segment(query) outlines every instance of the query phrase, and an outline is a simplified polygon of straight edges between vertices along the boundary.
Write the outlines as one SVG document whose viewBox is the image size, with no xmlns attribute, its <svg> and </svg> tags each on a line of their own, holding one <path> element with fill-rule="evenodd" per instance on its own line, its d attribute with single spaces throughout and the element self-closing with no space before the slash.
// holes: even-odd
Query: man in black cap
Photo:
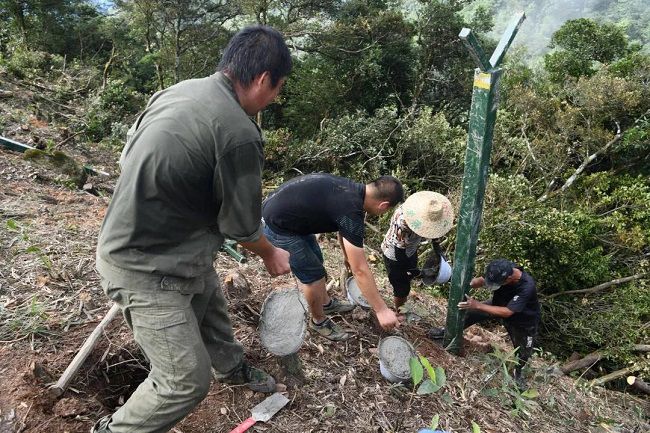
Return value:
<svg viewBox="0 0 650 433">
<path fill-rule="evenodd" d="M 473 278 L 470 283 L 471 288 L 485 287 L 493 292 L 492 300 L 484 302 L 480 302 L 466 295 L 465 301 L 458 303 L 458 309 L 467 310 L 464 322 L 464 328 L 486 320 L 497 318 L 502 320 L 513 344 L 517 350 L 518 362 L 515 368 L 514 377 L 518 387 L 522 389 L 526 389 L 526 383 L 521 374 L 523 368 L 532 353 L 541 315 L 541 311 L 536 292 L 536 285 L 534 279 L 518 265 L 505 259 L 498 259 L 488 263 L 484 276 Z M 437 339 L 444 337 L 444 328 L 432 328 L 429 333 L 430 338 Z"/>
</svg>

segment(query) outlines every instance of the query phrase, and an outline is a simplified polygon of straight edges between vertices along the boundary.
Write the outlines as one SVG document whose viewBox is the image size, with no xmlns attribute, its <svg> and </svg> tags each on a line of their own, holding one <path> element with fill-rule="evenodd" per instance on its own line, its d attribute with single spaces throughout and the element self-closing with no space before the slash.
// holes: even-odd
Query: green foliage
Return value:
<svg viewBox="0 0 650 433">
<path fill-rule="evenodd" d="M 8 230 L 19 234 L 20 238 L 23 243 L 28 246 L 22 252 L 29 254 L 34 254 L 38 256 L 42 263 L 48 270 L 52 270 L 52 263 L 49 257 L 42 249 L 32 242 L 26 227 L 18 223 L 12 219 L 8 219 L 6 222 L 6 226 Z"/>
<path fill-rule="evenodd" d="M 11 310 L 0 305 L 0 338 L 4 341 L 13 341 L 40 336 L 46 336 L 50 334 L 47 324 L 48 315 L 45 311 L 44 306 L 35 295 L 28 301 Z"/>
<path fill-rule="evenodd" d="M 610 272 L 610 260 L 598 238 L 604 234 L 606 228 L 597 216 L 580 209 L 558 209 L 536 201 L 530 194 L 530 183 L 522 176 L 512 176 L 504 177 L 492 175 L 488 184 L 483 227 L 480 238 L 486 260 L 495 257 L 507 257 L 523 265 L 535 278 L 541 291 L 548 294 L 558 291 L 589 287 L 606 280 Z"/>
<path fill-rule="evenodd" d="M 568 355 L 573 352 L 586 353 L 605 348 L 610 365 L 627 365 L 639 359 L 632 349 L 633 345 L 648 340 L 650 333 L 645 325 L 650 319 L 650 279 L 644 278 L 615 288 L 598 296 L 584 297 L 575 297 L 565 296 L 543 303 L 544 330 L 542 334 L 544 346 L 555 353 Z M 648 269 L 647 262 L 644 269 Z"/>
<path fill-rule="evenodd" d="M 499 382 L 497 387 L 484 390 L 484 394 L 490 396 L 497 397 L 504 408 L 509 408 L 511 413 L 516 416 L 530 415 L 528 409 L 531 404 L 530 400 L 536 398 L 539 394 L 535 389 L 531 388 L 522 393 L 519 389 L 513 377 L 509 372 L 514 368 L 517 363 L 517 348 L 510 350 L 504 351 L 493 345 L 493 351 L 487 355 L 488 363 L 488 369 L 492 370 L 488 377 Z"/>
<path fill-rule="evenodd" d="M 7 70 L 17 78 L 32 78 L 43 75 L 43 71 L 47 71 L 53 68 L 60 68 L 64 60 L 59 56 L 53 55 L 47 52 L 34 50 L 21 46 L 13 46 L 11 53 L 7 61 Z"/>
<path fill-rule="evenodd" d="M 561 82 L 568 76 L 573 77 L 590 76 L 595 73 L 593 62 L 608 63 L 627 54 L 628 44 L 624 31 L 618 26 L 607 23 L 600 24 L 590 19 L 582 18 L 568 21 L 553 35 L 551 42 L 551 48 L 558 48 L 559 50 L 546 55 L 544 59 L 546 70 L 550 73 L 552 81 Z"/>
<path fill-rule="evenodd" d="M 414 388 L 419 385 L 417 391 L 418 395 L 435 393 L 440 390 L 446 383 L 446 375 L 444 369 L 441 367 L 433 367 L 425 356 L 412 357 L 409 361 L 409 365 Z M 429 378 L 423 381 L 425 370 Z"/>
<path fill-rule="evenodd" d="M 371 116 L 360 112 L 339 117 L 328 122 L 323 122 L 321 131 L 315 138 L 306 142 L 295 138 L 285 129 L 267 132 L 267 163 L 276 170 L 288 172 L 294 169 L 304 172 L 330 172 L 362 180 L 370 180 L 384 174 L 395 173 L 413 191 L 420 188 L 447 188 L 451 178 L 461 177 L 464 158 L 465 133 L 462 128 L 452 126 L 442 113 L 433 113 L 429 107 L 414 113 L 406 113 L 402 117 L 395 107 L 384 107 Z"/>
<path fill-rule="evenodd" d="M 91 140 L 100 141 L 105 138 L 111 138 L 119 140 L 126 137 L 119 137 L 111 136 L 111 134 L 121 134 L 124 128 L 119 125 L 125 119 L 131 118 L 144 106 L 144 97 L 134 90 L 130 90 L 122 80 L 109 80 L 107 86 L 102 90 L 98 90 L 96 94 L 90 97 L 88 101 L 88 108 L 86 116 L 86 134 Z"/>
<path fill-rule="evenodd" d="M 429 428 L 432 430 L 436 430 L 438 427 L 440 418 L 439 414 L 436 414 L 432 419 L 429 425 Z"/>
</svg>

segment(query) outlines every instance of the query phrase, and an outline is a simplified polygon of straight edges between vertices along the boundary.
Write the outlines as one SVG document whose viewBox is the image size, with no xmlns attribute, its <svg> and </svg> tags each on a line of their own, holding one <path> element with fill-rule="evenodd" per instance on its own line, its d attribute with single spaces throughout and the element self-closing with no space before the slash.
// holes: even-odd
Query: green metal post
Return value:
<svg viewBox="0 0 650 433">
<path fill-rule="evenodd" d="M 459 212 L 452 278 L 452 285 L 448 301 L 448 308 L 444 346 L 451 352 L 457 354 L 462 350 L 463 321 L 464 316 L 457 306 L 469 288 L 469 284 L 474 274 L 474 262 L 481 218 L 491 152 L 493 134 L 498 104 L 497 92 L 501 69 L 498 67 L 524 18 L 524 14 L 520 13 L 514 18 L 504 34 L 489 62 L 486 57 L 477 39 L 469 29 L 463 29 L 459 36 L 470 52 L 478 67 L 475 71 L 464 172 L 462 187 L 461 203 Z"/>
<path fill-rule="evenodd" d="M 237 242 L 230 240 L 225 240 L 221 248 L 221 250 L 227 253 L 232 257 L 239 263 L 246 263 L 247 259 L 246 257 L 237 251 Z"/>
</svg>

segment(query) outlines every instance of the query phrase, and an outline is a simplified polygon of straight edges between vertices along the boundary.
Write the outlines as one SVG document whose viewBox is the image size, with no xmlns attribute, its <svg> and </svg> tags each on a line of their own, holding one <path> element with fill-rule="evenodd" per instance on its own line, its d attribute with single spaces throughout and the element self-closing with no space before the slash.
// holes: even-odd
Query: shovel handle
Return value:
<svg viewBox="0 0 650 433">
<path fill-rule="evenodd" d="M 245 432 L 256 423 L 256 420 L 252 417 L 250 417 L 247 419 L 230 432 L 231 433 L 243 433 Z"/>
</svg>

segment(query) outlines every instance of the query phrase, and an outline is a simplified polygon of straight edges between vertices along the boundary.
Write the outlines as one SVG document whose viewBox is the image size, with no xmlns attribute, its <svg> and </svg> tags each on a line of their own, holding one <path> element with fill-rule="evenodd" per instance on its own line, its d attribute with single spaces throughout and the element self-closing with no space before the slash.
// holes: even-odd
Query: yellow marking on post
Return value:
<svg viewBox="0 0 650 433">
<path fill-rule="evenodd" d="M 487 90 L 489 90 L 491 86 L 491 74 L 487 73 L 478 73 L 480 74 L 476 75 L 474 81 L 473 86 L 476 87 Z"/>
</svg>

